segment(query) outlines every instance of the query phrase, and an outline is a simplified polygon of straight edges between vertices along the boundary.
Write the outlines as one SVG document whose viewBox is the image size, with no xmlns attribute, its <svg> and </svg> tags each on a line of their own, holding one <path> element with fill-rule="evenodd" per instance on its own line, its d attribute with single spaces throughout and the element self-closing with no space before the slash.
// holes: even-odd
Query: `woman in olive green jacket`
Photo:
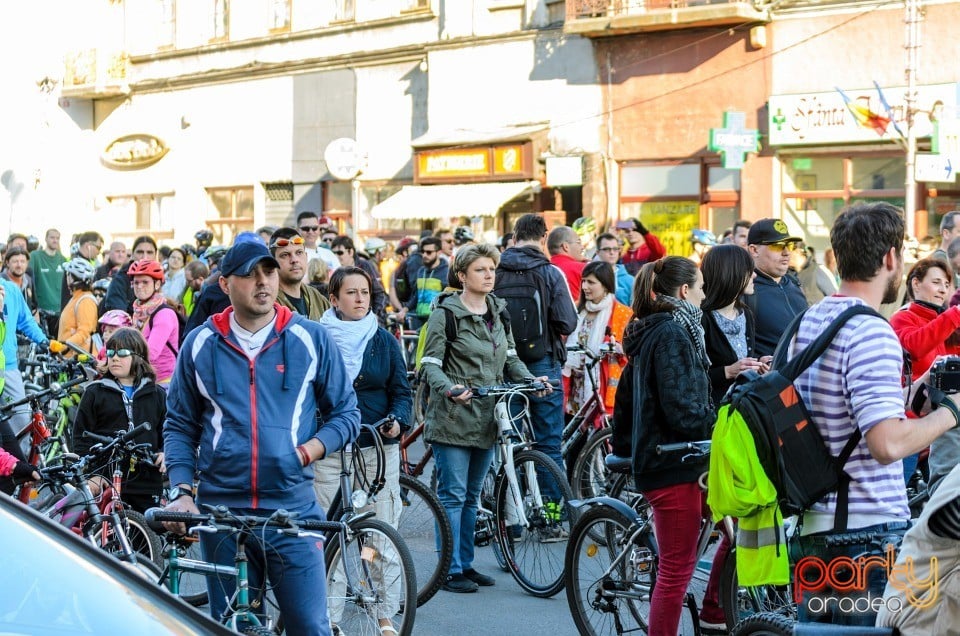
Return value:
<svg viewBox="0 0 960 636">
<path fill-rule="evenodd" d="M 480 585 L 494 585 L 494 579 L 473 569 L 475 520 L 482 482 L 491 464 L 497 429 L 492 398 L 474 399 L 468 388 L 503 383 L 505 370 L 508 379 L 519 381 L 532 379 L 532 375 L 517 356 L 512 335 L 505 330 L 501 315 L 506 303 L 491 295 L 499 253 L 491 245 L 469 245 L 458 251 L 452 268 L 463 287 L 463 292 L 440 296 L 427 324 L 425 348 L 421 362 L 424 379 L 431 390 L 426 415 L 425 439 L 432 444 L 438 471 L 438 495 L 447 512 L 453 531 L 453 556 L 444 589 L 454 592 L 475 592 Z M 454 320 L 456 339 L 449 343 L 446 320 Z"/>
</svg>

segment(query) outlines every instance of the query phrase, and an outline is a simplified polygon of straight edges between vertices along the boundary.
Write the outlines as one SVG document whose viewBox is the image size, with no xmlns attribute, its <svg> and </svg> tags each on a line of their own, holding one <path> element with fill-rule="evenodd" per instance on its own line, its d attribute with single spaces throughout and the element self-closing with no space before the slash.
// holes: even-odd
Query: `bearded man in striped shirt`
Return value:
<svg viewBox="0 0 960 636">
<path fill-rule="evenodd" d="M 948 396 L 932 412 L 918 419 L 905 418 L 905 396 L 901 381 L 902 348 L 891 326 L 881 316 L 856 315 L 845 324 L 824 354 L 795 381 L 798 392 L 833 455 L 837 456 L 858 429 L 862 435 L 845 466 L 850 481 L 846 528 L 834 528 L 834 516 L 837 512 L 837 492 L 827 495 L 802 516 L 799 532 L 790 545 L 792 562 L 796 564 L 794 587 L 801 595 L 798 606 L 800 621 L 855 625 L 873 625 L 888 573 L 886 546 L 897 545 L 908 527 L 910 517 L 900 459 L 921 450 L 960 421 L 960 394 Z M 814 340 L 841 312 L 858 303 L 877 309 L 883 303 L 893 302 L 903 273 L 903 243 L 905 231 L 902 210 L 883 201 L 850 205 L 838 215 L 830 234 L 841 280 L 840 291 L 810 308 L 802 320 L 790 355 L 795 355 Z M 848 561 L 850 567 L 835 569 L 843 557 L 855 558 L 867 554 L 878 557 L 870 566 Z"/>
</svg>

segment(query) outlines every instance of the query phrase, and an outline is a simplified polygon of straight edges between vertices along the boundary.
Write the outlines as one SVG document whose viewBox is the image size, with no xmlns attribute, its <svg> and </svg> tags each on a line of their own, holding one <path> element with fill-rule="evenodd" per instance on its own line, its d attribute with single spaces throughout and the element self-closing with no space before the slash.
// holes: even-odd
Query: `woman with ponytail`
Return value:
<svg viewBox="0 0 960 636">
<path fill-rule="evenodd" d="M 623 372 L 615 398 L 613 432 L 613 447 L 616 454 L 632 457 L 632 470 L 636 485 L 651 505 L 660 554 L 657 581 L 651 600 L 649 636 L 677 633 L 685 593 L 696 564 L 697 539 L 704 510 L 705 494 L 697 482 L 709 466 L 706 458 L 681 463 L 679 454 L 657 454 L 657 445 L 709 439 L 715 418 L 708 373 L 710 362 L 705 348 L 700 306 L 704 297 L 702 273 L 691 260 L 673 255 L 643 265 L 636 278 L 633 308 L 635 318 L 627 325 L 623 345 L 629 360 Z"/>
</svg>

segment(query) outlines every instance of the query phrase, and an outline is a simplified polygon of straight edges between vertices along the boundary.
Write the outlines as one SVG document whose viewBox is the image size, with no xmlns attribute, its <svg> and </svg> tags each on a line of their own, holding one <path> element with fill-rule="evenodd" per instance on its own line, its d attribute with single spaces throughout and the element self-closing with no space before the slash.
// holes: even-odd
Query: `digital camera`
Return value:
<svg viewBox="0 0 960 636">
<path fill-rule="evenodd" d="M 930 385 L 948 394 L 960 393 L 960 356 L 947 356 L 936 361 L 930 370 L 929 376 L 930 380 Z"/>
</svg>

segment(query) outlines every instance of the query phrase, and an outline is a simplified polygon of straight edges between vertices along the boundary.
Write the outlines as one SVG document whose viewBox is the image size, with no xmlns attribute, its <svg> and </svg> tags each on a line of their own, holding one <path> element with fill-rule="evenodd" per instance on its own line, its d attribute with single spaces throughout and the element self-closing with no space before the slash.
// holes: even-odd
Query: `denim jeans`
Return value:
<svg viewBox="0 0 960 636">
<path fill-rule="evenodd" d="M 542 397 L 530 396 L 530 419 L 535 441 L 534 448 L 543 452 L 553 460 L 564 474 L 566 474 L 561 451 L 561 437 L 564 426 L 563 401 L 563 391 L 556 387 L 552 392 Z M 553 360 L 550 355 L 538 361 L 525 364 L 534 377 L 546 376 L 552 381 L 561 380 L 561 365 Z M 552 479 L 542 479 L 544 495 L 558 501 L 561 496 Z"/>
<path fill-rule="evenodd" d="M 329 636 L 331 632 L 328 615 L 323 542 L 315 537 L 293 537 L 282 534 L 268 532 L 263 535 L 269 548 L 265 556 L 259 544 L 261 537 L 247 542 L 248 576 L 251 600 L 256 598 L 266 579 L 270 580 L 280 610 L 283 616 L 287 634 L 310 636 Z M 236 535 L 212 534 L 203 533 L 200 538 L 203 555 L 206 561 L 233 566 L 236 552 Z M 210 603 L 210 615 L 218 621 L 236 587 L 235 578 L 209 575 L 207 581 Z M 318 504 L 314 501 L 304 506 L 291 509 L 302 520 L 321 520 L 325 518 Z M 235 514 L 265 516 L 272 512 L 261 509 L 231 509 Z M 266 573 L 263 566 L 265 557 Z"/>
<path fill-rule="evenodd" d="M 654 529 L 659 551 L 659 567 L 655 586 L 650 603 L 648 636 L 673 635 L 677 634 L 686 591 L 695 569 L 700 523 L 703 517 L 703 492 L 697 482 L 674 485 L 642 492 L 653 510 Z"/>
<path fill-rule="evenodd" d="M 887 569 L 879 560 L 887 558 L 887 546 L 898 548 L 903 535 L 910 526 L 909 522 L 883 524 L 850 530 L 842 533 L 826 532 L 796 537 L 789 544 L 790 559 L 794 566 L 795 591 L 801 580 L 808 582 L 809 586 L 822 589 L 802 590 L 802 597 L 798 605 L 798 621 L 803 622 L 858 626 L 874 626 L 877 614 L 867 600 L 882 598 L 887 580 Z M 850 583 L 865 567 L 866 581 L 864 588 L 841 592 L 831 587 L 831 581 L 838 584 Z M 849 567 L 836 567 L 836 558 L 847 557 L 853 559 L 856 571 Z M 857 563 L 858 557 L 875 557 L 874 565 L 865 566 Z M 805 563 L 801 560 L 812 556 L 819 560 Z M 830 573 L 826 574 L 826 567 L 830 567 Z"/>
<path fill-rule="evenodd" d="M 472 567 L 474 556 L 474 541 L 477 510 L 484 477 L 489 469 L 493 458 L 493 448 L 484 449 L 438 444 L 434 443 L 433 447 L 438 473 L 438 498 L 445 509 L 451 524 L 453 540 L 453 554 L 448 574 L 458 574 Z"/>
</svg>

